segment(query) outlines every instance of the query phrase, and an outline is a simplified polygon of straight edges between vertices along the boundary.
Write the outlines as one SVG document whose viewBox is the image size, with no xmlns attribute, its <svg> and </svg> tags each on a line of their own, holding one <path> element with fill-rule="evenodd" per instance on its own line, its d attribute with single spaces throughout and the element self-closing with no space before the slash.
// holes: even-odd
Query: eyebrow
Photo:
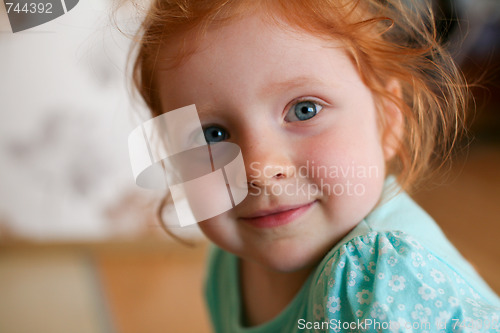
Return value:
<svg viewBox="0 0 500 333">
<path fill-rule="evenodd" d="M 276 93 L 282 91 L 289 90 L 306 86 L 319 85 L 326 86 L 326 83 L 324 81 L 314 78 L 309 77 L 311 76 L 296 76 L 298 77 L 293 77 L 284 81 L 276 81 L 266 85 L 259 91 L 259 96 L 268 96 Z"/>
</svg>

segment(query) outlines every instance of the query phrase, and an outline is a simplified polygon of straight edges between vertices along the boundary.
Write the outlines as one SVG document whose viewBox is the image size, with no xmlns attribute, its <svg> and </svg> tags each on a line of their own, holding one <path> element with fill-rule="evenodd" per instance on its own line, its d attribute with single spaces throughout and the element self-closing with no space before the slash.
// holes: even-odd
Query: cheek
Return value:
<svg viewBox="0 0 500 333">
<path fill-rule="evenodd" d="M 300 147 L 302 151 L 306 152 L 302 159 L 308 160 L 310 165 L 326 167 L 326 170 L 332 171 L 329 178 L 349 179 L 353 181 L 359 178 L 363 179 L 384 177 L 385 170 L 384 165 L 384 154 L 376 126 L 363 126 L 359 123 L 352 126 L 345 126 L 328 130 L 321 134 L 312 138 L 308 145 L 308 149 L 304 146 Z"/>
<path fill-rule="evenodd" d="M 373 184 L 376 186 L 383 181 L 385 174 L 385 165 L 382 149 L 380 145 L 367 144 L 361 145 L 351 142 L 346 145 L 336 142 L 324 147 L 321 150 L 317 149 L 311 151 L 307 159 L 310 166 L 310 177 L 317 185 L 328 184 L 336 196 L 341 196 L 345 194 L 352 195 L 354 191 L 359 197 L 370 192 L 370 188 Z"/>
<path fill-rule="evenodd" d="M 338 221 L 358 221 L 366 216 L 376 204 L 380 197 L 385 176 L 385 161 L 376 126 L 362 126 L 362 123 L 357 123 L 361 126 L 349 126 L 326 133 L 315 140 L 318 144 L 308 152 L 306 160 L 309 160 L 311 178 L 310 181 L 314 182 L 318 187 L 323 189 L 324 195 L 324 201 L 328 203 L 326 208 L 332 218 Z"/>
<path fill-rule="evenodd" d="M 198 223 L 198 225 L 205 236 L 211 241 L 218 246 L 224 249 L 233 253 L 238 253 L 241 246 L 241 242 L 240 242 L 238 237 L 234 237 L 237 233 L 236 224 L 227 217 L 227 213 L 225 213 L 213 218 Z"/>
</svg>

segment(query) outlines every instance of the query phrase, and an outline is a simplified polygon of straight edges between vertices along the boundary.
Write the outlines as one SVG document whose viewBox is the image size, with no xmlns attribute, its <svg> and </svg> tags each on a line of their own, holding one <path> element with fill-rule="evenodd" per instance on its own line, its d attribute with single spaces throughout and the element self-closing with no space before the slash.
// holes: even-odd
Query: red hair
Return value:
<svg viewBox="0 0 500 333">
<path fill-rule="evenodd" d="M 463 127 L 468 91 L 464 78 L 445 49 L 438 39 L 431 6 L 420 0 L 242 0 L 153 0 L 151 5 L 136 36 L 138 41 L 133 68 L 133 83 L 150 110 L 153 117 L 164 113 L 160 105 L 156 74 L 159 61 L 164 64 L 169 60 L 172 67 L 178 65 L 188 57 L 196 45 L 196 38 L 202 38 L 208 27 L 225 23 L 257 10 L 265 14 L 278 25 L 283 23 L 320 37 L 339 40 L 345 44 L 347 53 L 356 67 L 362 80 L 375 96 L 384 139 L 393 134 L 384 113 L 383 100 L 396 104 L 403 115 L 404 123 L 403 135 L 399 140 L 395 158 L 390 162 L 389 171 L 396 174 L 403 189 L 408 190 L 417 183 L 434 160 L 441 165 L 448 159 Z M 159 59 L 160 49 L 171 44 L 181 51 L 172 59 Z M 387 82 L 395 79 L 401 87 L 401 94 L 397 95 L 387 91 Z"/>
</svg>

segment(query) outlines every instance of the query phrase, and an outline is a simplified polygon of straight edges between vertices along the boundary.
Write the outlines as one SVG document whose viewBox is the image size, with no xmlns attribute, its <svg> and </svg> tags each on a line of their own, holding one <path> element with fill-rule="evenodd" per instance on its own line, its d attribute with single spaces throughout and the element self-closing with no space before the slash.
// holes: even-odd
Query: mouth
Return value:
<svg viewBox="0 0 500 333">
<path fill-rule="evenodd" d="M 317 201 L 314 201 L 304 204 L 289 206 L 282 206 L 275 209 L 269 210 L 260 210 L 249 216 L 244 217 L 240 217 L 240 220 L 253 226 L 259 228 L 271 228 L 276 227 L 290 223 L 298 218 L 308 211 L 313 205 Z"/>
</svg>

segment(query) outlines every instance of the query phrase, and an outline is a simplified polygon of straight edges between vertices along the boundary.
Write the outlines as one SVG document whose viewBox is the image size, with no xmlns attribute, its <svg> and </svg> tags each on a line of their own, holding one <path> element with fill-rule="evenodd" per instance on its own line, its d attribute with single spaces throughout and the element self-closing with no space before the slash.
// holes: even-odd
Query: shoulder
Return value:
<svg viewBox="0 0 500 333">
<path fill-rule="evenodd" d="M 375 323 L 400 327 L 418 326 L 417 331 L 439 331 L 441 325 L 445 325 L 449 330 L 454 325 L 470 323 L 477 325 L 494 322 L 498 323 L 500 311 L 497 304 L 490 304 L 449 265 L 426 248 L 416 239 L 410 235 L 400 231 L 379 231 L 357 236 L 344 243 L 322 261 L 315 274 L 310 300 L 312 315 L 315 321 L 329 322 L 330 331 L 345 330 L 341 323 L 371 323 L 371 326 L 362 328 L 372 332 L 385 327 L 374 327 Z"/>
<path fill-rule="evenodd" d="M 210 245 L 208 254 L 207 271 L 204 286 L 204 293 L 206 305 L 207 305 L 214 331 L 218 332 L 230 330 L 238 313 L 238 310 L 234 308 L 237 301 L 236 296 L 237 286 L 235 273 L 236 271 L 236 257 L 214 245 Z"/>
<path fill-rule="evenodd" d="M 205 295 L 209 301 L 217 302 L 221 301 L 220 296 L 226 294 L 228 290 L 232 291 L 237 288 L 237 280 L 236 276 L 237 268 L 237 258 L 232 254 L 214 245 L 209 246 L 205 283 Z"/>
</svg>

